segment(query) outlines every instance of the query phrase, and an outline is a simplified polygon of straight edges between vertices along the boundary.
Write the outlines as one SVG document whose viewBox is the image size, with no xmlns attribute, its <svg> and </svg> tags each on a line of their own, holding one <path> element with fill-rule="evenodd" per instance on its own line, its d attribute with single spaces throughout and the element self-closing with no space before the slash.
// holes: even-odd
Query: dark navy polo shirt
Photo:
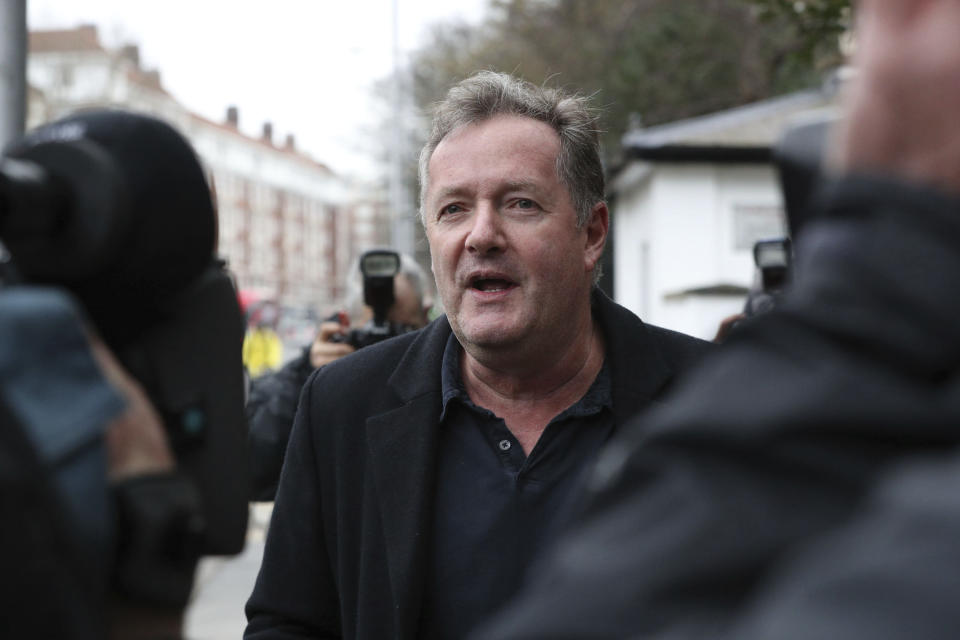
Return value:
<svg viewBox="0 0 960 640">
<path fill-rule="evenodd" d="M 427 571 L 419 638 L 459 638 L 465 636 L 516 593 L 522 582 L 525 570 L 554 538 L 569 518 L 571 503 L 591 462 L 613 429 L 611 382 L 606 361 L 585 396 L 551 420 L 528 457 L 500 417 L 470 401 L 460 375 L 461 346 L 452 333 L 444 351 L 441 374 L 443 405 L 439 438 L 439 453 L 430 564 Z"/>
</svg>

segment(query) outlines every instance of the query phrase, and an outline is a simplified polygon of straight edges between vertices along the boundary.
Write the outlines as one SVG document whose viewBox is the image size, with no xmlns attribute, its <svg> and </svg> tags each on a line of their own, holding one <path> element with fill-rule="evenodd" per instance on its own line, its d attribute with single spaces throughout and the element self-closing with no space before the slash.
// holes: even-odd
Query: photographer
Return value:
<svg viewBox="0 0 960 640">
<path fill-rule="evenodd" d="M 350 343 L 351 326 L 348 314 L 342 313 L 322 322 L 313 342 L 277 372 L 262 376 L 252 381 L 247 408 L 250 436 L 250 463 L 253 479 L 252 500 L 272 501 L 275 495 L 289 435 L 293 423 L 301 388 L 314 370 L 349 354 L 370 341 L 362 329 L 354 331 L 355 339 Z M 399 270 L 392 280 L 393 301 L 385 309 L 392 334 L 418 329 L 426 325 L 431 304 L 425 293 L 426 281 L 422 269 L 408 256 L 400 255 Z M 374 315 L 374 309 L 364 302 L 364 281 L 357 277 L 350 280 L 349 304 L 351 315 L 359 325 L 367 326 Z M 359 268 L 354 271 L 358 277 L 361 272 Z"/>
<path fill-rule="evenodd" d="M 955 0 L 864 0 L 858 3 L 856 78 L 846 101 L 844 119 L 831 144 L 833 179 L 820 190 L 809 226 L 796 239 L 796 270 L 792 288 L 778 308 L 733 334 L 720 350 L 676 390 L 671 406 L 644 416 L 600 458 L 578 523 L 539 567 L 524 596 L 475 638 L 631 637 L 683 639 L 950 639 L 960 637 L 957 539 L 960 535 L 960 394 L 960 328 L 956 293 L 960 266 L 960 4 Z"/>
</svg>

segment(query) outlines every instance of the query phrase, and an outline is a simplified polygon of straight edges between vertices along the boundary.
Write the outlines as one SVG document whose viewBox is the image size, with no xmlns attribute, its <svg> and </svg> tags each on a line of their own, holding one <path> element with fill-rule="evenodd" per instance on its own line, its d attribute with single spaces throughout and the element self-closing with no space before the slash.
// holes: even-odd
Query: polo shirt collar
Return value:
<svg viewBox="0 0 960 640">
<path fill-rule="evenodd" d="M 440 418 L 441 425 L 446 418 L 451 401 L 456 400 L 468 408 L 485 413 L 491 412 L 474 404 L 467 393 L 460 371 L 460 364 L 463 350 L 455 334 L 450 332 L 443 354 L 441 368 L 441 385 L 442 407 Z M 613 405 L 612 390 L 612 380 L 606 355 L 599 373 L 584 396 L 573 405 L 561 413 L 557 418 L 578 417 L 594 414 L 605 408 L 612 409 Z"/>
</svg>

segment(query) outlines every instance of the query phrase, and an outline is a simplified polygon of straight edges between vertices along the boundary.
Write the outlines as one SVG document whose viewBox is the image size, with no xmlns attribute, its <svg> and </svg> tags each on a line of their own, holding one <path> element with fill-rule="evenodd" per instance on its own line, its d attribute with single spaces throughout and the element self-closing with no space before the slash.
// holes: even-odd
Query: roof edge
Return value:
<svg viewBox="0 0 960 640">
<path fill-rule="evenodd" d="M 772 164 L 773 158 L 771 148 L 766 146 L 748 146 L 740 147 L 713 145 L 665 145 L 652 147 L 631 147 L 626 150 L 627 157 L 631 160 L 643 160 L 663 162 L 692 163 L 751 164 Z"/>
</svg>

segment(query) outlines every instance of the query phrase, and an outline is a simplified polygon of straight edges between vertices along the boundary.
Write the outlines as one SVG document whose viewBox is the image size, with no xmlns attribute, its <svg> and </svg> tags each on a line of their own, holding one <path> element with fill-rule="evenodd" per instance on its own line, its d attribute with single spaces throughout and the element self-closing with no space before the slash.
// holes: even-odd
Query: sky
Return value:
<svg viewBox="0 0 960 640">
<path fill-rule="evenodd" d="M 192 112 L 222 122 L 229 104 L 238 106 L 241 131 L 258 137 L 264 121 L 272 122 L 275 140 L 283 140 L 288 133 L 295 135 L 297 146 L 336 171 L 362 179 L 378 177 L 376 129 L 387 109 L 373 98 L 373 83 L 390 75 L 393 65 L 393 0 L 27 0 L 29 29 L 72 28 L 80 24 L 97 24 L 101 42 L 112 48 L 128 43 L 139 44 L 142 67 L 159 69 L 164 87 Z M 419 44 L 432 24 L 452 20 L 481 21 L 488 0 L 398 0 L 398 40 L 402 58 Z"/>
</svg>

